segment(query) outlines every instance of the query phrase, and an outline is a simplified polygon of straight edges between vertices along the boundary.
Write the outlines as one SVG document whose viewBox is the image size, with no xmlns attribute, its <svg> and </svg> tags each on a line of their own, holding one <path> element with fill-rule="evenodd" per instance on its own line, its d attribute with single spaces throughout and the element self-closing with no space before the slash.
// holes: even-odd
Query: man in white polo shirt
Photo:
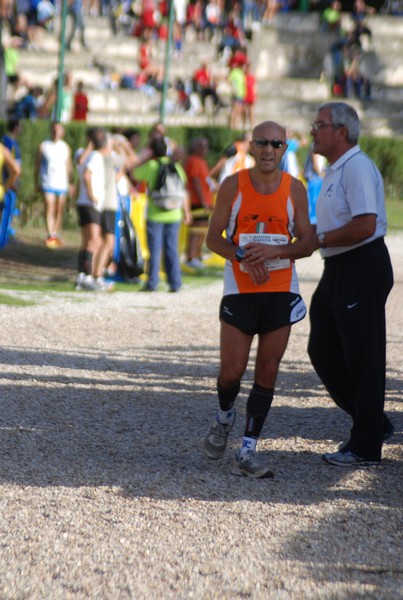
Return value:
<svg viewBox="0 0 403 600">
<path fill-rule="evenodd" d="M 339 466 L 372 466 L 380 463 L 382 443 L 393 434 L 393 425 L 384 413 L 386 353 L 385 303 L 393 284 L 393 273 L 388 251 L 384 241 L 387 226 L 382 176 L 373 161 L 360 149 L 358 142 L 360 123 L 356 111 L 345 102 L 329 102 L 320 106 L 311 130 L 313 141 L 313 151 L 326 157 L 329 163 L 317 203 L 317 245 L 324 260 L 324 272 L 311 301 L 310 313 L 311 329 L 308 350 L 313 366 L 335 403 L 352 417 L 352 426 L 349 439 L 335 452 L 324 454 L 322 458 L 328 463 Z"/>
</svg>

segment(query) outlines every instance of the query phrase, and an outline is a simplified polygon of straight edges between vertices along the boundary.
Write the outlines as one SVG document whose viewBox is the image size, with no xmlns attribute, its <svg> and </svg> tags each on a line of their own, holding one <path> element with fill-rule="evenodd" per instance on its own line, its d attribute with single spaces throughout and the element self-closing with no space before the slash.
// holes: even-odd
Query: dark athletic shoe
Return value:
<svg viewBox="0 0 403 600">
<path fill-rule="evenodd" d="M 332 453 L 327 453 L 322 455 L 322 459 L 329 464 L 337 466 L 346 467 L 367 467 L 380 465 L 382 461 L 377 461 L 367 460 L 363 458 L 356 455 L 350 451 L 346 449 L 341 449 L 336 452 Z"/>
</svg>

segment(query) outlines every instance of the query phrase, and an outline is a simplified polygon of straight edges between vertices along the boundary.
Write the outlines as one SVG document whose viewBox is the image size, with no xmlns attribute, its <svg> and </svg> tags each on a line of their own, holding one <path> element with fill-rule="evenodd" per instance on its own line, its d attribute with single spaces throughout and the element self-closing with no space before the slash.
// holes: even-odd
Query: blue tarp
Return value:
<svg viewBox="0 0 403 600">
<path fill-rule="evenodd" d="M 1 214 L 0 227 L 0 249 L 4 247 L 9 240 L 10 235 L 13 235 L 12 222 L 13 217 L 18 213 L 16 206 L 17 197 L 15 192 L 12 190 L 8 190 L 5 195 L 4 200 L 4 204 L 3 209 Z"/>
</svg>

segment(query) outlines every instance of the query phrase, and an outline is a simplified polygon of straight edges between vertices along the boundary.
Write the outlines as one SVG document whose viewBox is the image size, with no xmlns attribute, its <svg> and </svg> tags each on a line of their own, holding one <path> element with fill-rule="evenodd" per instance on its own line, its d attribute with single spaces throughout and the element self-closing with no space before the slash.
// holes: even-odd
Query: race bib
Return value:
<svg viewBox="0 0 403 600">
<path fill-rule="evenodd" d="M 239 245 L 242 247 L 249 243 L 261 243 L 273 245 L 279 245 L 288 244 L 289 239 L 286 235 L 261 233 L 241 233 L 239 237 Z M 269 271 L 273 270 L 286 269 L 290 267 L 290 259 L 277 258 L 279 259 L 269 260 L 265 262 L 265 266 Z M 241 262 L 240 268 L 242 271 L 246 271 Z"/>
</svg>

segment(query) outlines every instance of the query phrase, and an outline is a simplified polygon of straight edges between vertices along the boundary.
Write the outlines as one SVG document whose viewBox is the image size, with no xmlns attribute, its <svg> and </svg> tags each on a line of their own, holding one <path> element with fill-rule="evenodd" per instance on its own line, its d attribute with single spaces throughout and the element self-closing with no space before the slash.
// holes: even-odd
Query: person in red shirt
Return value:
<svg viewBox="0 0 403 600">
<path fill-rule="evenodd" d="M 241 67 L 245 65 L 248 61 L 247 55 L 244 49 L 237 49 L 233 54 L 231 58 L 230 57 L 229 66 L 230 68 Z"/>
<path fill-rule="evenodd" d="M 142 19 L 141 17 L 143 33 L 147 33 L 152 34 L 153 31 L 156 30 L 157 26 L 156 16 L 158 7 L 156 0 L 143 0 L 142 5 Z"/>
<path fill-rule="evenodd" d="M 193 79 L 195 90 L 198 94 L 200 98 L 202 105 L 204 111 L 205 109 L 205 100 L 208 95 L 212 97 L 216 113 L 223 104 L 218 96 L 213 82 L 211 77 L 211 73 L 207 62 L 202 62 L 200 68 L 194 72 Z"/>
<path fill-rule="evenodd" d="M 187 9 L 187 16 L 186 14 L 187 25 L 191 26 L 194 30 L 197 35 L 197 39 L 204 40 L 204 34 L 205 24 L 203 15 L 204 11 L 204 5 L 203 0 L 195 0 L 195 3 L 189 2 Z"/>
<path fill-rule="evenodd" d="M 209 148 L 209 144 L 207 139 L 203 137 L 198 137 L 191 140 L 189 148 L 189 154 L 185 164 L 185 170 L 187 177 L 189 194 L 193 220 L 194 231 L 190 230 L 189 235 L 187 251 L 187 265 L 193 269 L 199 269 L 203 267 L 201 258 L 202 250 L 208 225 L 209 216 L 213 207 L 213 194 L 210 186 L 209 169 L 206 159 Z"/>
<path fill-rule="evenodd" d="M 151 37 L 147 35 L 145 35 L 140 46 L 138 59 L 139 59 L 140 76 L 145 76 L 146 80 L 151 77 L 154 81 L 161 84 L 163 80 L 164 72 L 163 66 L 157 64 L 153 62 L 153 41 Z"/>
<path fill-rule="evenodd" d="M 256 101 L 256 79 L 255 75 L 251 71 L 251 63 L 246 63 L 244 68 L 246 79 L 246 94 L 244 100 L 244 115 L 243 113 L 244 128 L 247 129 L 248 127 L 253 130 L 254 124 L 254 108 Z"/>
<path fill-rule="evenodd" d="M 88 98 L 84 91 L 84 85 L 82 81 L 77 82 L 77 88 L 74 95 L 73 104 L 73 120 L 78 121 L 86 121 L 88 112 L 89 106 Z"/>
</svg>

